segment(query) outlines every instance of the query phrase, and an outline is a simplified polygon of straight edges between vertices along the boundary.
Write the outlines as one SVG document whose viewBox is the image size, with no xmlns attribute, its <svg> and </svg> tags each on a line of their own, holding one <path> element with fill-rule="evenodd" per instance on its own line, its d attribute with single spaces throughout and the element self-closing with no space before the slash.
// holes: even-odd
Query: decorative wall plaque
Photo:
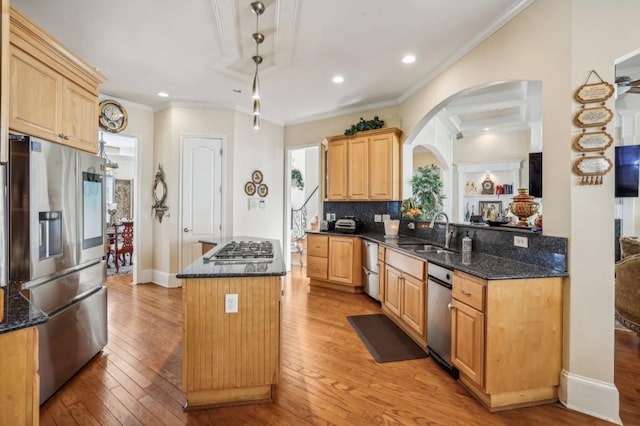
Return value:
<svg viewBox="0 0 640 426">
<path fill-rule="evenodd" d="M 603 106 L 588 108 L 584 108 L 577 112 L 574 118 L 574 124 L 579 127 L 583 128 L 588 127 L 600 127 L 604 126 L 612 120 L 613 114 L 611 110 Z"/>
<path fill-rule="evenodd" d="M 583 152 L 603 151 L 613 143 L 613 137 L 605 131 L 599 132 L 584 132 L 575 137 L 573 144 L 574 149 Z"/>
<path fill-rule="evenodd" d="M 613 166 L 612 162 L 602 154 L 597 156 L 589 157 L 584 156 L 576 160 L 573 165 L 573 170 L 577 175 L 581 176 L 581 184 L 590 184 L 588 185 L 602 184 L 602 176 L 609 172 Z"/>
<path fill-rule="evenodd" d="M 575 93 L 575 99 L 579 102 L 584 104 L 587 103 L 603 102 L 610 98 L 614 92 L 614 87 L 610 83 L 604 82 L 600 82 L 598 83 L 590 84 L 586 84 L 580 87 Z"/>
</svg>

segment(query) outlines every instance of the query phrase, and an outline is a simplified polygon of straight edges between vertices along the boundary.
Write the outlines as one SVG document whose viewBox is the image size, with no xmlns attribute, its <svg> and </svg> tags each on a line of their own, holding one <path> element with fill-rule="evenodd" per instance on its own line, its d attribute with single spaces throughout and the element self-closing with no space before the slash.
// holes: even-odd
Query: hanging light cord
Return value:
<svg viewBox="0 0 640 426">
<path fill-rule="evenodd" d="M 258 76 L 259 66 L 262 62 L 263 58 L 259 53 L 259 46 L 264 40 L 264 35 L 259 32 L 259 18 L 265 10 L 264 4 L 260 1 L 251 2 L 251 10 L 256 16 L 256 32 L 251 35 L 256 45 L 256 53 L 252 58 L 255 64 L 255 73 L 252 87 L 253 109 L 253 125 L 254 129 L 260 129 L 260 121 L 259 117 L 260 113 L 260 97 L 259 78 Z"/>
</svg>

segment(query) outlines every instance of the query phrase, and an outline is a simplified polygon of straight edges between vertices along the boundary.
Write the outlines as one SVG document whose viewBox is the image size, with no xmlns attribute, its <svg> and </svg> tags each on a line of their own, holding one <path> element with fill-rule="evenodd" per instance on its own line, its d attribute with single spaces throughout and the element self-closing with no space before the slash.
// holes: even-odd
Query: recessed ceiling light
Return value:
<svg viewBox="0 0 640 426">
<path fill-rule="evenodd" d="M 337 75 L 333 77 L 332 81 L 337 84 L 339 84 L 344 82 L 344 78 L 342 76 L 338 75 Z"/>
<path fill-rule="evenodd" d="M 490 129 L 491 128 L 488 127 L 484 128 L 484 131 L 489 131 Z"/>
<path fill-rule="evenodd" d="M 408 64 L 412 63 L 416 61 L 416 57 L 414 55 L 408 54 L 402 58 L 402 62 L 406 64 Z"/>
<path fill-rule="evenodd" d="M 169 94 L 165 92 L 161 92 L 163 91 L 157 93 L 157 95 L 161 97 L 169 97 Z"/>
</svg>

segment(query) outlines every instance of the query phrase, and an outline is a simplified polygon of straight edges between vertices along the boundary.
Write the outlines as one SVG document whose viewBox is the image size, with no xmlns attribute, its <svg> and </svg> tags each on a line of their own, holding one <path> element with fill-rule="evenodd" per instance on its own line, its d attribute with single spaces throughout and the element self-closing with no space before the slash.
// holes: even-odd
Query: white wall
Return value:
<svg viewBox="0 0 640 426">
<path fill-rule="evenodd" d="M 233 214 L 234 218 L 232 235 L 245 235 L 279 240 L 282 244 L 284 228 L 283 222 L 284 212 L 284 190 L 289 190 L 291 179 L 284 180 L 285 163 L 283 127 L 261 119 L 261 130 L 254 130 L 251 125 L 251 116 L 237 111 L 235 119 L 234 159 L 232 164 L 233 174 Z M 255 197 L 266 201 L 265 209 L 248 210 L 248 197 L 244 192 L 244 184 L 251 179 L 251 175 L 254 170 L 260 170 L 264 178 L 263 183 L 267 184 L 269 191 L 266 198 Z"/>
</svg>

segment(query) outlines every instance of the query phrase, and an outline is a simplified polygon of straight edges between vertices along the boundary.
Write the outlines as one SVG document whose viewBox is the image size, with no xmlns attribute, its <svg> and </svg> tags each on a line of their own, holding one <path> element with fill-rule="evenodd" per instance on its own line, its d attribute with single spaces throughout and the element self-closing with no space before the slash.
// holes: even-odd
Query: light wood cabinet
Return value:
<svg viewBox="0 0 640 426">
<path fill-rule="evenodd" d="M 9 62 L 9 41 L 10 9 L 9 0 L 1 0 L 0 30 L 0 163 L 4 163 L 8 161 L 8 133 L 9 111 L 9 83 L 10 79 Z"/>
<path fill-rule="evenodd" d="M 183 372 L 182 385 L 186 395 L 186 409 L 201 408 L 248 403 L 270 402 L 274 399 L 275 387 L 279 381 L 282 335 L 281 299 L 283 279 L 279 276 L 246 276 L 242 277 L 195 278 L 183 280 L 182 289 L 183 311 L 183 339 L 182 344 Z M 237 312 L 225 312 L 225 297 L 229 294 L 237 294 Z"/>
<path fill-rule="evenodd" d="M 10 15 L 10 40 L 8 64 L 10 77 L 9 92 L 9 130 L 34 136 L 97 154 L 98 148 L 97 132 L 99 111 L 98 101 L 99 87 L 106 79 L 12 7 Z"/>
<path fill-rule="evenodd" d="M 336 136 L 327 138 L 325 163 L 324 168 L 326 189 L 325 198 L 330 201 L 347 200 L 401 200 L 401 151 L 400 136 L 402 132 L 396 128 L 384 128 L 359 133 L 352 136 Z"/>
<path fill-rule="evenodd" d="M 307 260 L 308 264 L 307 275 L 310 279 L 310 286 L 326 288 L 355 293 L 362 291 L 361 248 L 361 241 L 359 237 L 308 234 L 307 241 L 308 251 Z"/>
<path fill-rule="evenodd" d="M 383 312 L 404 330 L 415 341 L 421 346 L 426 347 L 426 308 L 427 304 L 426 283 L 426 261 L 387 248 L 385 252 L 383 291 L 383 296 L 381 300 Z"/>
<path fill-rule="evenodd" d="M 348 191 L 347 182 L 348 182 L 347 171 L 348 148 L 346 139 L 329 141 L 327 147 L 325 171 L 326 198 L 330 200 L 346 200 Z"/>
<path fill-rule="evenodd" d="M 39 404 L 40 386 L 38 370 L 39 366 L 38 357 L 38 332 L 36 327 L 31 327 L 0 334 L 0 348 L 2 348 L 2 355 L 0 359 L 0 407 L 0 425 L 39 425 Z"/>
<path fill-rule="evenodd" d="M 395 315 L 401 317 L 402 284 L 402 273 L 396 269 L 389 265 L 386 265 L 384 272 L 385 281 L 384 302 L 384 307 Z"/>
<path fill-rule="evenodd" d="M 452 313 L 452 334 L 451 351 L 452 363 L 464 374 L 479 386 L 483 386 L 484 382 L 484 314 L 470 306 L 465 304 L 457 300 L 454 304 L 455 308 Z"/>
<path fill-rule="evenodd" d="M 562 363 L 562 278 L 543 278 L 512 280 L 495 280 L 487 281 L 459 271 L 454 271 L 452 298 L 452 362 L 459 371 L 461 383 L 488 408 L 495 410 L 557 401 Z"/>
<path fill-rule="evenodd" d="M 368 151 L 369 141 L 367 137 L 359 137 L 348 141 L 348 159 L 347 163 L 348 181 L 348 199 L 353 200 L 367 200 L 369 196 L 369 182 Z"/>
</svg>

